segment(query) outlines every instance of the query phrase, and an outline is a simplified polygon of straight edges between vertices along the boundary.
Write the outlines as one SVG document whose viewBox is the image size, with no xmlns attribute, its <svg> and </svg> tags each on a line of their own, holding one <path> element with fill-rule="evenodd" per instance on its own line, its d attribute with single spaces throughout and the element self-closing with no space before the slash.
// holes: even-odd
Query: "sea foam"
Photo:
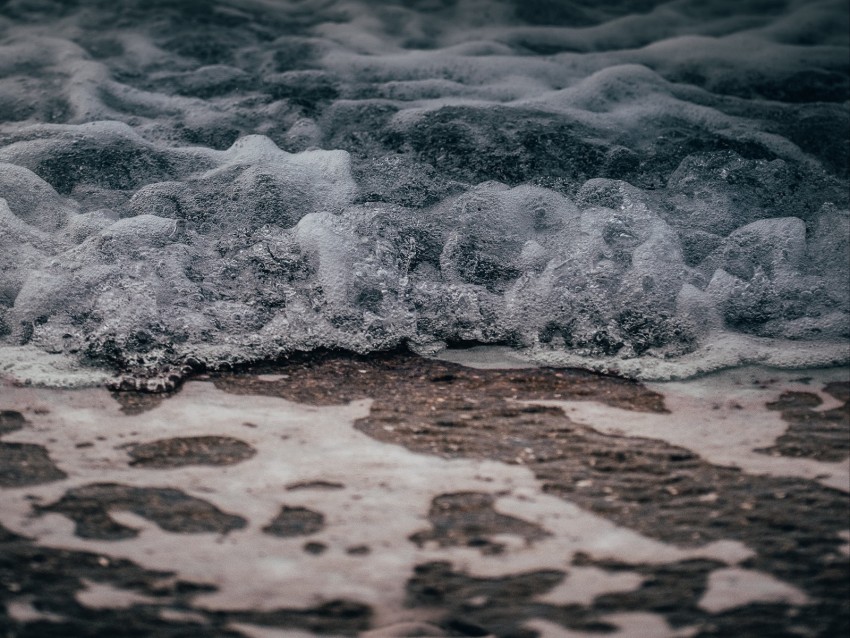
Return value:
<svg viewBox="0 0 850 638">
<path fill-rule="evenodd" d="M 644 378 L 672 378 L 741 363 L 799 366 L 847 362 L 850 331 L 850 217 L 847 192 L 848 128 L 847 6 L 839 2 L 738 3 L 726 12 L 695 2 L 608 3 L 475 1 L 332 2 L 105 3 L 91 0 L 74 4 L 6 2 L 0 28 L 0 337 L 9 375 L 21 377 L 21 352 L 42 352 L 80 365 L 106 367 L 145 387 L 162 387 L 195 366 L 219 366 L 321 347 L 365 352 L 403 346 L 428 354 L 457 343 L 504 344 L 531 360 L 609 370 Z"/>
</svg>

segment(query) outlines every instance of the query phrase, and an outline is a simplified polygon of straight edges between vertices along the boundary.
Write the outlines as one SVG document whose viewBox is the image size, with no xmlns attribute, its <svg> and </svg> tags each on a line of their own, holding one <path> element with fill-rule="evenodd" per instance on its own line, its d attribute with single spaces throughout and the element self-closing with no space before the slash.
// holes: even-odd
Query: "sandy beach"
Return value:
<svg viewBox="0 0 850 638">
<path fill-rule="evenodd" d="M 417 638 L 842 638 L 850 634 L 850 11 L 847 0 L 0 0 L 0 638 Z"/>
<path fill-rule="evenodd" d="M 797 372 L 754 368 L 731 370 L 684 382 L 646 384 L 569 369 L 521 368 L 481 368 L 481 354 L 467 357 L 476 368 L 404 354 L 360 356 L 315 353 L 233 372 L 198 376 L 170 395 L 109 392 L 101 388 L 67 390 L 5 385 L 0 388 L 1 617 L 8 636 L 86 635 L 311 636 L 612 636 L 838 635 L 847 622 L 848 527 L 848 370 L 835 368 Z"/>
</svg>

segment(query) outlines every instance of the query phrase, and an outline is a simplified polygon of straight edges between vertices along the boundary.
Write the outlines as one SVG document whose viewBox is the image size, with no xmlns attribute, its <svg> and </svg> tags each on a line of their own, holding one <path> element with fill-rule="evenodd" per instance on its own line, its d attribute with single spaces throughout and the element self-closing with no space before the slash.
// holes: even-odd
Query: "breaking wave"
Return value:
<svg viewBox="0 0 850 638">
<path fill-rule="evenodd" d="M 697 1 L 424 0 L 390 1 L 282 0 L 77 2 L 6 0 L 0 11 L 0 352 L 46 352 L 117 371 L 153 386 L 196 365 L 218 366 L 321 347 L 365 352 L 403 346 L 428 354 L 457 343 L 498 343 L 516 348 L 531 359 L 615 370 L 632 376 L 671 377 L 754 360 L 793 366 L 848 362 L 850 327 L 850 214 L 848 210 L 849 87 L 848 6 L 841 1 Z"/>
</svg>

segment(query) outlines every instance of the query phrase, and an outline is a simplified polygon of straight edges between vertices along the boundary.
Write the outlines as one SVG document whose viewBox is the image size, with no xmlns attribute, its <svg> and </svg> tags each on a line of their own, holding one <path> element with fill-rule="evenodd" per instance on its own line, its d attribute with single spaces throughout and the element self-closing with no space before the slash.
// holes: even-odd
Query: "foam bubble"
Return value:
<svg viewBox="0 0 850 638">
<path fill-rule="evenodd" d="M 83 2 L 73 7 L 47 0 L 36 5 L 8 2 L 0 29 L 0 262 L 0 338 L 3 348 L 31 348 L 140 377 L 167 377 L 199 363 L 213 366 L 321 347 L 368 351 L 405 345 L 425 353 L 459 341 L 505 344 L 538 361 L 569 363 L 643 377 L 679 376 L 755 360 L 782 366 L 846 361 L 850 299 L 847 126 L 846 6 L 827 0 L 716 11 L 700 2 L 599 3 L 433 2 L 276 2 L 225 0 L 207 5 Z"/>
</svg>

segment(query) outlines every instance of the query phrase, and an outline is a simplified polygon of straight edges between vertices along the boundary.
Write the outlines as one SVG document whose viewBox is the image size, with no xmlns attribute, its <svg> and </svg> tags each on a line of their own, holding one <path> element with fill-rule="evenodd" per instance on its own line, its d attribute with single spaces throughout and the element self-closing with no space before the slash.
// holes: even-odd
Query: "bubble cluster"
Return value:
<svg viewBox="0 0 850 638">
<path fill-rule="evenodd" d="M 847 189 L 848 82 L 846 8 L 835 2 L 738 3 L 730 14 L 690 1 L 631 3 L 464 1 L 413 2 L 251 1 L 135 3 L 10 1 L 0 26 L 0 348 L 27 346 L 142 378 L 197 365 L 217 366 L 316 348 L 340 348 L 361 352 L 405 346 L 424 353 L 468 342 L 507 344 L 543 361 L 562 353 L 626 372 L 662 361 L 687 361 L 691 373 L 716 354 L 716 344 L 738 337 L 772 352 L 775 363 L 789 344 L 812 344 L 844 360 L 850 335 L 850 218 Z M 728 347 L 724 365 L 738 363 Z"/>
</svg>

